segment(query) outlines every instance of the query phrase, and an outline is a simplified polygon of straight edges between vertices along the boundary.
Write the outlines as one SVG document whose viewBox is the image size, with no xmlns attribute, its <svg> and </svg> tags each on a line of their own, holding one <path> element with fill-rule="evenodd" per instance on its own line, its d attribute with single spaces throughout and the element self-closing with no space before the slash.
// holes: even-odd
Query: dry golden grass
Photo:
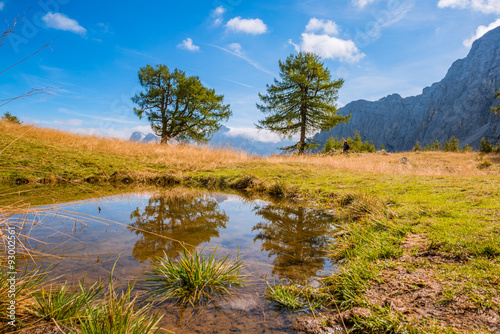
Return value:
<svg viewBox="0 0 500 334">
<path fill-rule="evenodd" d="M 340 170 L 359 172 L 368 172 L 386 174 L 431 175 L 458 175 L 467 176 L 490 175 L 500 175 L 500 156 L 489 156 L 483 159 L 478 153 L 422 152 L 418 153 L 412 152 L 405 152 L 401 153 L 391 153 L 388 155 L 372 153 L 364 154 L 352 154 L 348 157 L 343 155 L 313 156 L 274 156 L 264 159 L 271 163 L 296 163 Z M 481 169 L 477 166 L 487 158 L 492 164 L 487 168 Z M 406 163 L 403 162 L 404 158 L 408 159 Z"/>
<path fill-rule="evenodd" d="M 18 138 L 24 138 L 44 142 L 52 145 L 56 147 L 71 147 L 89 151 L 120 155 L 132 157 L 142 162 L 159 164 L 163 164 L 186 170 L 192 170 L 216 168 L 230 164 L 234 164 L 251 160 L 251 156 L 245 152 L 234 149 L 226 148 L 214 149 L 207 146 L 198 147 L 190 145 L 175 144 L 165 145 L 146 143 L 137 143 L 126 140 L 88 135 L 81 135 L 58 130 L 30 125 L 19 125 L 4 121 L 0 121 L 0 133 L 8 134 Z M 6 148 L 0 148 L 0 153 L 5 149 Z"/>
<path fill-rule="evenodd" d="M 460 175 L 465 176 L 500 175 L 500 156 L 492 156 L 482 157 L 477 153 L 422 152 L 418 153 L 413 152 L 393 153 L 388 155 L 371 153 L 361 154 L 352 154 L 348 157 L 336 155 L 273 156 L 265 158 L 259 158 L 235 149 L 225 148 L 214 149 L 207 146 L 200 147 L 178 144 L 165 145 L 146 143 L 137 143 L 125 140 L 95 136 L 74 134 L 63 131 L 29 125 L 21 125 L 0 121 L 0 133 L 8 134 L 18 138 L 22 138 L 44 142 L 53 147 L 72 147 L 87 151 L 98 152 L 130 157 L 140 162 L 151 163 L 168 166 L 181 171 L 193 171 L 225 168 L 229 169 L 234 168 L 254 167 L 253 163 L 260 163 L 261 167 L 266 168 L 261 163 L 278 164 L 302 164 L 322 168 L 359 172 L 366 172 L 388 174 L 429 175 Z M 403 163 L 404 156 L 408 159 L 407 163 Z M 7 148 L 0 148 L 0 154 Z"/>
</svg>

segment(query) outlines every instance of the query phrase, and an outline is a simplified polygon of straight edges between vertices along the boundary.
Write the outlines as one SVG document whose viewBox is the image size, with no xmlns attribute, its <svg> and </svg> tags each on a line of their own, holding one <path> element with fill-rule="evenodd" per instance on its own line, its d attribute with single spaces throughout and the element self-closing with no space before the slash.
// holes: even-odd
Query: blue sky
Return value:
<svg viewBox="0 0 500 334">
<path fill-rule="evenodd" d="M 0 0 L 0 13 L 4 32 L 16 18 L 25 13 L 13 33 L 1 45 L 2 70 L 26 57 L 51 41 L 50 46 L 13 68 L 0 74 L 0 100 L 20 95 L 34 88 L 55 87 L 54 94 L 14 101 L 2 107 L 1 113 L 10 112 L 26 122 L 72 131 L 127 138 L 136 130 L 148 132 L 148 121 L 136 118 L 130 98 L 139 90 L 137 75 L 139 68 L 148 64 L 162 64 L 183 70 L 189 75 L 199 76 L 203 83 L 223 95 L 233 111 L 233 116 L 227 124 L 233 133 L 245 133 L 268 140 L 277 138 L 265 133 L 257 133 L 253 125 L 263 116 L 255 107 L 260 92 L 278 76 L 278 61 L 299 50 L 319 53 L 334 78 L 342 77 L 346 82 L 339 92 L 339 107 L 357 99 L 375 100 L 392 93 L 408 96 L 420 94 L 423 88 L 442 79 L 453 61 L 466 56 L 474 39 L 500 24 L 500 0 L 364 0 L 252 1 L 248 0 L 170 1 L 20 0 Z"/>
</svg>

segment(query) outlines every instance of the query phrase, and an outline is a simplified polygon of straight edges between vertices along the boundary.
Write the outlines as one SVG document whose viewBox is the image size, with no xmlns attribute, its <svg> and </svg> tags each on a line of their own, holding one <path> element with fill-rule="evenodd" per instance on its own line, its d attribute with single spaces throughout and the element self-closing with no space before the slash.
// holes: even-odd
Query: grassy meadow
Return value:
<svg viewBox="0 0 500 334">
<path fill-rule="evenodd" d="M 328 296 L 327 311 L 312 314 L 318 327 L 340 326 L 356 333 L 498 333 L 500 320 L 500 156 L 482 155 L 477 153 L 413 152 L 382 154 L 321 155 L 256 157 L 233 149 L 214 150 L 204 147 L 134 143 L 122 140 L 79 135 L 27 125 L 0 122 L 0 213 L 36 205 L 59 203 L 69 199 L 98 197 L 141 187 L 175 185 L 231 191 L 238 190 L 253 196 L 273 196 L 331 211 L 338 217 L 337 227 L 331 247 L 331 257 L 339 262 L 338 270 L 325 280 L 320 294 Z M 286 300 L 285 292 L 275 287 L 270 291 Z"/>
</svg>

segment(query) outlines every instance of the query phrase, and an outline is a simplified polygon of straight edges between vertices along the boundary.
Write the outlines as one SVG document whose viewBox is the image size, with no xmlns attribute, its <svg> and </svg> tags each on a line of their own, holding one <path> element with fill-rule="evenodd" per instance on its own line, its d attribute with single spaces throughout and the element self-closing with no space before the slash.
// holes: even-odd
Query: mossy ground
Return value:
<svg viewBox="0 0 500 334">
<path fill-rule="evenodd" d="M 366 308 L 370 313 L 351 312 L 344 320 L 356 332 L 499 332 L 500 312 L 500 170 L 498 157 L 489 157 L 489 173 L 459 173 L 457 166 L 451 166 L 449 174 L 379 173 L 343 169 L 324 164 L 304 160 L 241 159 L 230 162 L 202 163 L 197 167 L 184 168 L 177 163 L 168 164 L 168 157 L 158 162 L 147 158 L 80 148 L 17 136 L 6 133 L 0 137 L 0 166 L 1 202 L 4 209 L 23 202 L 38 205 L 126 192 L 139 184 L 178 184 L 223 190 L 236 189 L 252 194 L 276 196 L 337 212 L 339 219 L 339 232 L 332 247 L 332 257 L 340 261 L 339 270 L 327 280 L 328 289 L 341 313 L 354 308 Z M 466 160 L 476 168 L 483 157 L 475 159 L 473 154 L 442 153 L 444 158 L 455 161 Z M 425 161 L 425 154 L 405 153 L 409 160 Z M 67 183 L 65 192 L 59 192 L 60 186 L 54 187 L 37 183 Z M 398 164 L 398 156 L 387 156 L 387 163 Z M 346 162 L 356 163 L 356 156 Z"/>
</svg>

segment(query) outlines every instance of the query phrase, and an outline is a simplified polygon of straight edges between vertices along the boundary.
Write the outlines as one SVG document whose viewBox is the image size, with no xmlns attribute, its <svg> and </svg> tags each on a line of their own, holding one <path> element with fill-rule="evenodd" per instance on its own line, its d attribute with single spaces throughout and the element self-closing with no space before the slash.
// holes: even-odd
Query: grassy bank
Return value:
<svg viewBox="0 0 500 334">
<path fill-rule="evenodd" d="M 406 332 L 410 333 L 499 332 L 500 304 L 500 160 L 498 156 L 481 156 L 476 153 L 446 153 L 438 152 L 352 155 L 348 158 L 342 156 L 286 157 L 257 158 L 231 150 L 212 150 L 179 145 L 164 146 L 98 138 L 0 122 L 0 177 L 3 197 L 9 197 L 2 203 L 4 211 L 19 203 L 44 204 L 44 189 L 52 189 L 46 184 L 59 183 L 73 184 L 69 189 L 83 198 L 122 191 L 122 185 L 175 184 L 226 190 L 237 189 L 251 194 L 281 197 L 334 211 L 339 218 L 338 231 L 330 255 L 340 263 L 338 272 L 326 280 L 326 290 L 331 297 L 330 313 L 316 319 L 317 326 L 345 326 L 356 332 Z M 53 202 L 62 201 L 61 195 L 54 191 Z M 22 185 L 12 190 L 15 183 Z"/>
</svg>

